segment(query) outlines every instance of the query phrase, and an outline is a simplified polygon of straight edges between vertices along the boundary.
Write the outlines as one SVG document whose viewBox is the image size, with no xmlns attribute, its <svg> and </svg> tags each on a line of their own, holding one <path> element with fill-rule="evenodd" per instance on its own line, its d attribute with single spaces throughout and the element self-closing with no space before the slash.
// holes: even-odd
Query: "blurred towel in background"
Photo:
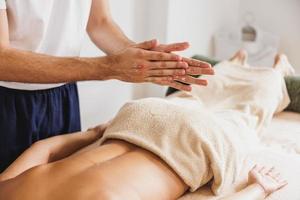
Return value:
<svg viewBox="0 0 300 200">
<path fill-rule="evenodd" d="M 248 63 L 252 66 L 273 66 L 274 62 L 274 56 L 278 53 L 278 49 L 280 44 L 280 38 L 274 34 L 266 32 L 260 29 L 255 27 L 255 36 L 253 41 L 249 40 L 245 40 L 243 33 L 243 28 L 239 28 L 223 30 L 219 31 L 215 36 L 214 40 L 215 44 L 214 53 L 215 58 L 219 60 L 224 60 L 228 58 L 236 52 L 241 49 L 245 49 L 249 54 L 249 58 Z"/>
</svg>

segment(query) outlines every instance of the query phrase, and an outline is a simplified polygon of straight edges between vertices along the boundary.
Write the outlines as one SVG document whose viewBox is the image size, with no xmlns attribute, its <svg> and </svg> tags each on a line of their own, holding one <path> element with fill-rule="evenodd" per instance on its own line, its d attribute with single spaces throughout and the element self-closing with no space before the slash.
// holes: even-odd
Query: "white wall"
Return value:
<svg viewBox="0 0 300 200">
<path fill-rule="evenodd" d="M 186 1 L 178 0 L 171 0 L 169 4 L 169 12 L 168 27 L 168 31 L 167 42 L 182 41 L 189 41 L 192 46 L 184 55 L 191 56 L 196 53 L 199 53 L 203 55 L 212 55 L 213 42 L 212 37 L 218 29 L 223 26 L 231 25 L 237 21 L 238 14 L 239 0 L 184 0 Z"/>
<path fill-rule="evenodd" d="M 300 50 L 300 0 L 241 0 L 240 13 L 240 19 L 243 19 L 246 12 L 251 12 L 255 18 L 255 23 L 261 27 L 265 30 L 276 34 L 281 37 L 281 43 L 280 52 L 287 54 L 291 62 L 297 70 L 298 73 L 300 73 L 300 58 L 299 54 Z"/>
</svg>

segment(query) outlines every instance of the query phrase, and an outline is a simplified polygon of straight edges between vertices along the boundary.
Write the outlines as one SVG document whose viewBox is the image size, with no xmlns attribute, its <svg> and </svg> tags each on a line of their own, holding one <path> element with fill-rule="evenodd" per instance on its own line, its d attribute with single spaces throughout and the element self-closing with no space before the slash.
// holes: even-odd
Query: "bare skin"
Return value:
<svg viewBox="0 0 300 200">
<path fill-rule="evenodd" d="M 295 74 L 295 70 L 294 69 L 291 65 L 289 61 L 287 56 L 284 54 L 278 54 L 277 56 L 276 54 L 274 65 L 273 67 L 278 70 L 285 76 L 290 76 Z"/>
<path fill-rule="evenodd" d="M 130 144 L 119 141 L 109 141 L 105 144 L 91 149 L 87 151 L 83 150 L 71 156 L 64 158 L 73 150 L 77 150 L 84 143 L 92 138 L 96 139 L 94 131 L 83 134 L 79 133 L 72 137 L 62 136 L 43 141 L 43 145 L 37 145 L 28 150 L 16 162 L 2 174 L 2 180 L 4 180 L 0 186 L 0 198 L 9 200 L 20 199 L 50 199 L 54 200 L 73 199 L 118 199 L 175 199 L 183 194 L 187 188 L 181 180 L 170 168 L 154 155 Z M 23 184 L 16 193 L 15 189 L 18 184 Z M 49 154 L 53 156 L 49 159 Z"/>
<path fill-rule="evenodd" d="M 191 87 L 175 81 L 184 78 L 189 84 L 206 85 L 207 81 L 194 78 L 190 75 L 213 74 L 213 70 L 209 64 L 191 59 L 181 57 L 170 52 L 186 50 L 189 46 L 187 42 L 167 45 L 161 45 L 155 40 L 145 42 L 137 44 L 128 39 L 111 17 L 107 0 L 93 0 L 91 12 L 88 23 L 87 31 L 92 41 L 101 49 L 107 53 L 107 56 L 92 58 L 64 57 L 57 57 L 11 48 L 9 42 L 9 34 L 7 10 L 0 10 L 0 80 L 5 81 L 11 81 L 29 83 L 55 83 L 72 82 L 90 80 L 104 80 L 115 79 L 123 81 L 136 83 L 149 82 L 172 87 L 182 90 L 190 91 Z"/>
<path fill-rule="evenodd" d="M 246 51 L 244 50 L 239 50 L 230 60 L 231 62 L 244 65 L 247 63 L 248 55 Z"/>
<path fill-rule="evenodd" d="M 26 151 L 0 176 L 0 199 L 13 200 L 30 200 L 34 199 L 45 200 L 85 199 L 92 200 L 112 200 L 116 199 L 131 200 L 151 200 L 155 199 L 170 200 L 176 199 L 183 195 L 189 188 L 172 169 L 158 157 L 153 154 L 138 147 L 123 141 L 113 140 L 108 141 L 102 146 L 97 145 L 97 141 L 102 135 L 108 124 L 105 124 L 90 130 L 84 134 L 80 133 L 55 137 L 34 144 L 31 148 Z M 256 166 L 249 172 L 249 185 L 243 190 L 230 196 L 222 198 L 222 200 L 261 200 L 285 186 L 287 183 L 274 168 L 269 168 Z"/>
<path fill-rule="evenodd" d="M 248 181 L 248 186 L 244 189 L 234 194 L 224 198 L 219 199 L 222 200 L 262 200 L 269 196 L 271 194 L 284 187 L 288 184 L 287 181 L 283 180 L 281 177 L 280 173 L 276 171 L 274 167 L 270 168 L 262 166 L 255 165 L 251 171 L 249 172 Z"/>
</svg>

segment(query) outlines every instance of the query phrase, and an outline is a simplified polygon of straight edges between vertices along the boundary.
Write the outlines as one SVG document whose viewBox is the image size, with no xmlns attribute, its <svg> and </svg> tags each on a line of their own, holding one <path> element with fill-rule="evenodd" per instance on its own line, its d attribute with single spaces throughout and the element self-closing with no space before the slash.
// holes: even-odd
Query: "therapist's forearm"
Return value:
<svg viewBox="0 0 300 200">
<path fill-rule="evenodd" d="M 110 70 L 105 57 L 99 58 L 57 57 L 40 54 L 24 51 L 19 50 L 11 48 L 0 48 L 0 81 L 9 81 L 29 83 L 57 83 L 81 81 L 90 80 L 105 80 L 109 79 Z"/>
</svg>

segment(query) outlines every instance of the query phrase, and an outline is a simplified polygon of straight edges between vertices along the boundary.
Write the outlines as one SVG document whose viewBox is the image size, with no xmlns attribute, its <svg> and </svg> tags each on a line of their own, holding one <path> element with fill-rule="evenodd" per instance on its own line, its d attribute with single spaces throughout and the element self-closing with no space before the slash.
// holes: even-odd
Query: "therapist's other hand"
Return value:
<svg viewBox="0 0 300 200">
<path fill-rule="evenodd" d="M 109 64 L 111 73 L 111 77 L 123 81 L 136 83 L 149 82 L 165 86 L 169 86 L 180 90 L 191 91 L 191 86 L 182 83 L 177 81 L 176 77 L 185 77 L 189 84 L 205 85 L 208 83 L 202 84 L 205 82 L 197 80 L 189 75 L 213 74 L 213 70 L 209 64 L 193 59 L 183 58 L 177 55 L 170 53 L 172 51 L 179 51 L 184 50 L 189 47 L 188 43 L 179 43 L 167 45 L 159 45 L 157 40 L 153 40 L 133 45 L 123 50 L 116 54 L 109 57 Z"/>
<path fill-rule="evenodd" d="M 201 61 L 189 58 L 182 58 L 182 62 L 183 61 L 188 64 L 189 67 L 186 71 L 186 75 L 180 76 L 173 76 L 173 79 L 170 81 L 157 82 L 157 84 L 166 85 L 177 89 L 182 90 L 182 86 L 186 88 L 184 90 L 190 91 L 192 89 L 190 85 L 201 85 L 205 86 L 208 84 L 207 80 L 192 77 L 194 76 L 201 75 L 214 75 L 214 71 L 211 65 L 208 63 Z M 165 45 L 166 44 L 161 44 L 156 47 L 152 49 L 153 51 L 164 52 L 169 53 L 177 51 L 183 51 L 189 48 L 190 47 L 189 43 L 185 42 L 181 43 L 177 43 Z M 184 83 L 186 84 L 181 84 Z M 189 85 L 184 85 L 187 84 Z"/>
<path fill-rule="evenodd" d="M 123 81 L 136 83 L 149 82 L 155 82 L 152 80 L 161 81 L 167 81 L 172 80 L 172 77 L 179 75 L 181 76 L 186 75 L 186 71 L 188 67 L 187 63 L 182 61 L 182 57 L 171 53 L 169 53 L 152 51 L 152 49 L 157 46 L 157 40 L 151 40 L 139 44 L 133 45 L 125 49 L 114 55 L 108 56 L 108 64 L 110 67 L 111 77 Z"/>
<path fill-rule="evenodd" d="M 194 59 L 188 58 L 184 58 L 183 56 L 182 61 L 186 62 L 189 66 L 189 71 L 190 75 L 202 75 L 206 74 L 211 75 L 211 71 L 212 66 L 209 63 Z M 175 43 L 166 45 L 164 44 L 159 44 L 151 50 L 153 50 L 153 51 L 169 53 L 187 50 L 190 46 L 188 42 L 185 42 L 181 43 Z"/>
</svg>

